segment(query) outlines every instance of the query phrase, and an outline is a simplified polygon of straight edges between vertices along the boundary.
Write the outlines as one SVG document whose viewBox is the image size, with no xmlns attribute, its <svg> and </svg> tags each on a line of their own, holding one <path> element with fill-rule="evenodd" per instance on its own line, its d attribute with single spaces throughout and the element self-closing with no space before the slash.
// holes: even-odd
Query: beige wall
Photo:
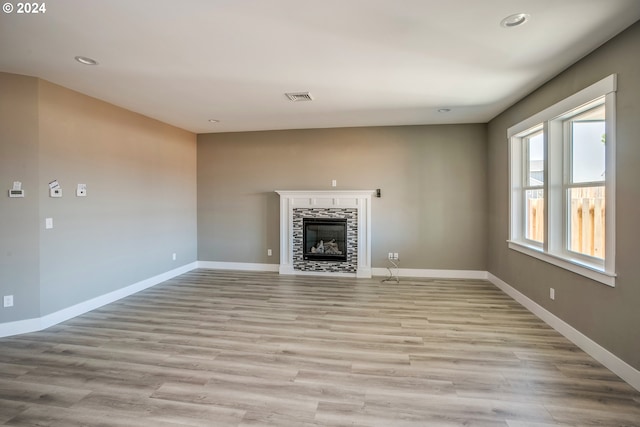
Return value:
<svg viewBox="0 0 640 427">
<path fill-rule="evenodd" d="M 452 125 L 295 130 L 198 135 L 198 252 L 200 260 L 279 264 L 279 199 L 273 190 L 331 190 L 332 178 L 338 181 L 337 189 L 382 189 L 382 197 L 372 199 L 372 263 L 374 267 L 386 267 L 387 252 L 399 252 L 403 268 L 436 269 L 486 270 L 486 125 Z M 273 249 L 273 257 L 266 256 L 268 248 Z"/>
<path fill-rule="evenodd" d="M 20 170 L 5 171 L 5 165 L 27 165 L 31 175 L 25 180 L 27 195 L 21 207 L 13 202 L 14 215 L 29 221 L 23 226 L 31 237 L 28 250 L 40 256 L 29 266 L 38 275 L 28 297 L 16 296 L 14 308 L 1 310 L 4 321 L 43 316 L 168 271 L 196 260 L 196 135 L 41 80 L 4 74 L 0 80 L 12 87 L 24 79 L 29 82 L 29 92 L 9 91 L 10 102 L 31 105 L 36 110 L 26 126 L 21 121 L 3 120 L 3 129 L 34 129 L 22 139 L 30 149 L 16 148 L 17 140 L 2 138 L 2 187 L 8 189 L 12 182 L 20 178 Z M 11 271 L 20 268 L 19 262 L 4 255 L 23 243 L 24 232 L 3 221 L 0 228 L 9 241 L 3 239 L 2 258 Z M 0 288 L 3 295 L 21 292 L 15 280 L 1 278 Z M 58 180 L 63 189 L 63 198 L 49 198 L 48 182 Z M 88 197 L 76 198 L 75 189 L 79 182 L 88 185 Z M 44 230 L 45 217 L 54 218 L 54 229 Z M 2 197 L 2 206 L 7 205 L 7 197 Z M 171 260 L 174 252 L 178 255 L 177 261 Z"/>
<path fill-rule="evenodd" d="M 640 369 L 640 334 L 637 329 L 640 324 L 640 275 L 639 250 L 640 232 L 637 224 L 640 213 L 640 58 L 637 51 L 640 44 L 640 22 L 639 22 L 552 80 L 489 123 L 488 163 L 490 196 L 488 208 L 490 237 L 488 270 L 637 369 Z M 507 249 L 508 227 L 508 166 L 506 133 L 508 128 L 564 98 L 613 73 L 618 73 L 617 109 L 616 222 L 616 270 L 618 275 L 616 287 L 612 288 L 514 251 Z M 549 299 L 549 287 L 554 287 L 556 292 L 555 302 Z"/>
<path fill-rule="evenodd" d="M 55 229 L 41 233 L 41 284 L 42 312 L 46 314 L 64 307 L 145 279 L 196 260 L 196 194 L 195 190 L 196 138 L 193 134 L 66 89 L 40 80 L 40 171 L 41 223 L 47 215 L 54 218 Z M 57 178 L 66 193 L 63 199 L 48 198 L 46 183 Z M 74 195 L 77 183 L 87 183 L 89 196 L 80 199 Z M 175 251 L 179 259 L 174 262 L 171 256 Z"/>
</svg>

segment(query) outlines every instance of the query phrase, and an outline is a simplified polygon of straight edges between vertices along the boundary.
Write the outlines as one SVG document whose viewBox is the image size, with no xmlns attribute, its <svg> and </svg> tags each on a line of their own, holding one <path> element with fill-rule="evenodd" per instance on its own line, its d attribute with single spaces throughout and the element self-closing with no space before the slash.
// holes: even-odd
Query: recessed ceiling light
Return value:
<svg viewBox="0 0 640 427">
<path fill-rule="evenodd" d="M 529 19 L 531 15 L 524 13 L 519 13 L 508 16 L 501 21 L 500 25 L 505 28 L 510 28 L 520 26 L 526 23 Z"/>
<path fill-rule="evenodd" d="M 207 120 L 211 123 L 219 123 L 219 120 L 213 119 L 212 119 Z"/>
<path fill-rule="evenodd" d="M 86 65 L 98 65 L 98 62 L 93 59 L 87 57 L 81 56 L 75 56 L 75 60 L 80 63 Z"/>
<path fill-rule="evenodd" d="M 443 108 L 436 110 L 440 113 L 447 113 L 451 111 L 451 109 L 447 108 Z"/>
</svg>

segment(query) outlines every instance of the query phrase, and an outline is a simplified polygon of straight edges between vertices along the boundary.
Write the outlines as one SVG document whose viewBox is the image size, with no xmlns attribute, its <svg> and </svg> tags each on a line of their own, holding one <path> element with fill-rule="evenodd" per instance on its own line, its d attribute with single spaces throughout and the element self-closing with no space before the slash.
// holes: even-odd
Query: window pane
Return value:
<svg viewBox="0 0 640 427">
<path fill-rule="evenodd" d="M 591 110 L 590 110 L 571 120 L 571 160 L 572 164 L 571 173 L 571 182 L 575 183 L 592 182 L 601 182 L 605 180 L 605 107 L 603 105 Z"/>
<path fill-rule="evenodd" d="M 525 235 L 526 239 L 536 241 L 541 243 L 544 242 L 544 190 L 525 190 L 526 208 L 525 210 L 526 214 Z"/>
<path fill-rule="evenodd" d="M 527 138 L 528 162 L 528 175 L 527 173 L 528 186 L 542 186 L 544 181 L 544 168 L 543 161 L 544 155 L 543 132 L 541 131 Z"/>
<path fill-rule="evenodd" d="M 605 186 L 597 186 L 595 187 L 574 188 L 568 189 L 569 219 L 569 239 L 568 246 L 571 251 L 590 256 L 602 259 L 605 257 Z"/>
</svg>

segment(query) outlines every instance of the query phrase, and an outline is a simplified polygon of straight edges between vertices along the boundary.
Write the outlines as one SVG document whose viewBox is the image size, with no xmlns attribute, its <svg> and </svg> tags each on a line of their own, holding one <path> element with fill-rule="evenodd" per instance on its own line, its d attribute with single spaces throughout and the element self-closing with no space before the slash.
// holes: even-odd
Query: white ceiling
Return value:
<svg viewBox="0 0 640 427">
<path fill-rule="evenodd" d="M 57 0 L 46 2 L 46 13 L 36 15 L 0 14 L 0 71 L 35 76 L 196 133 L 328 127 L 485 122 L 640 18 L 640 0 L 179 0 Z M 498 25 L 505 16 L 523 11 L 532 17 L 523 27 L 507 29 Z M 315 101 L 291 103 L 284 92 L 310 91 Z M 99 66 L 85 66 L 73 61 L 78 54 L 98 60 Z M 439 108 L 451 108 L 450 113 L 437 113 Z M 213 125 L 207 119 L 217 119 L 221 122 Z"/>
</svg>

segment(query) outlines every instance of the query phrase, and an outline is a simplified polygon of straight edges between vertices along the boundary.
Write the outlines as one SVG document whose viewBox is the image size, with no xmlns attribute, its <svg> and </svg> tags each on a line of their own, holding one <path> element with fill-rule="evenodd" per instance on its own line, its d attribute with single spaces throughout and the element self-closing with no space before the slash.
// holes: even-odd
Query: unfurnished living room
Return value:
<svg viewBox="0 0 640 427">
<path fill-rule="evenodd" d="M 640 426 L 640 1 L 636 0 L 322 0 L 135 0 L 62 0 L 26 3 L 4 0 L 0 20 L 0 426 L 490 426 L 519 427 L 572 426 Z"/>
</svg>

